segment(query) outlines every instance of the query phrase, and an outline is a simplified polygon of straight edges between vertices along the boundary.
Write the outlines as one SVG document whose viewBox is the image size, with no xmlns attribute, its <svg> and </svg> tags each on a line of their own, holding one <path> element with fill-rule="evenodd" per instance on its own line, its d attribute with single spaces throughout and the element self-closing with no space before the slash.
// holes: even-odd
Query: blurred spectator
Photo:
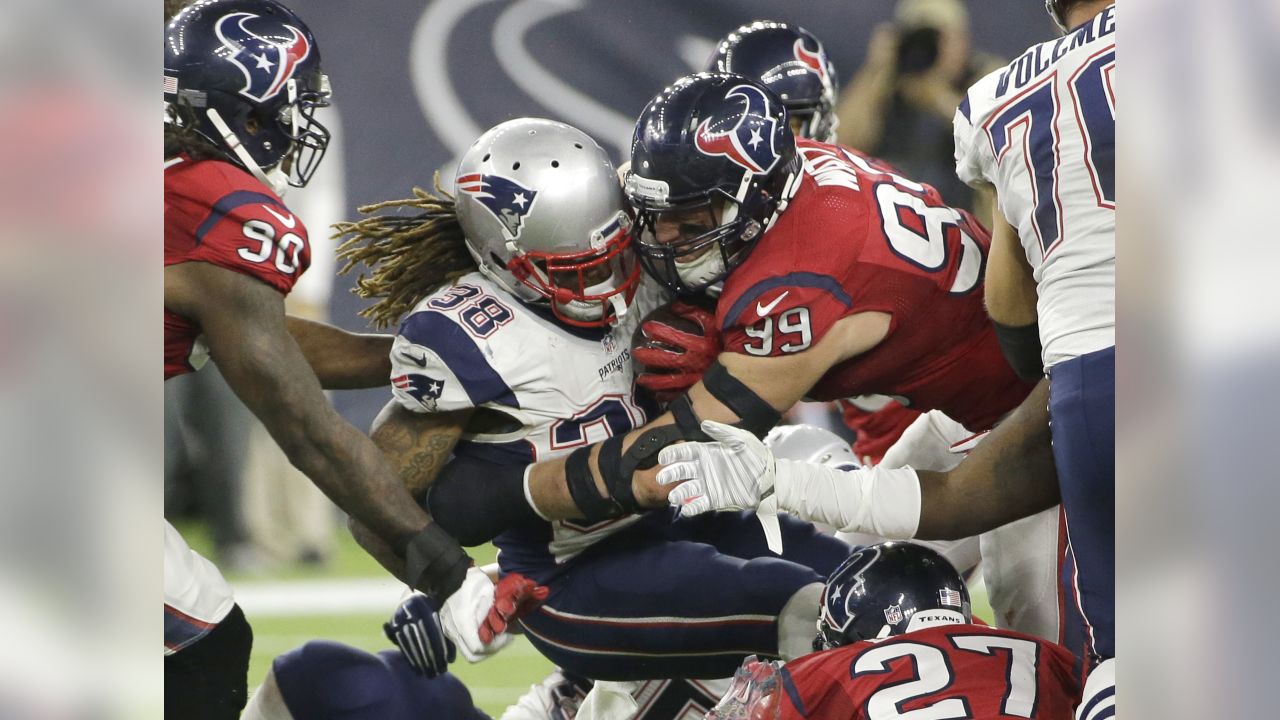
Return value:
<svg viewBox="0 0 1280 720">
<path fill-rule="evenodd" d="M 902 0 L 897 5 L 894 22 L 877 27 L 868 45 L 867 59 L 842 94 L 839 107 L 839 142 L 873 155 L 897 166 L 905 175 L 934 186 L 951 205 L 972 210 L 986 224 L 990 219 L 989 207 L 975 210 L 975 193 L 955 176 L 952 118 L 964 93 L 972 83 L 1004 63 L 999 58 L 971 50 L 968 12 L 960 0 Z"/>
</svg>

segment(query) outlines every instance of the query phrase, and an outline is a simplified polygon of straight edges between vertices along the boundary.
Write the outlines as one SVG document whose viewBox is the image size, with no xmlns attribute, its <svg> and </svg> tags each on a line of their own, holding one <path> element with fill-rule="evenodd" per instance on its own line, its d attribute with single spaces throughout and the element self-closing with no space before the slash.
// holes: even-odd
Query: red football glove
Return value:
<svg viewBox="0 0 1280 720">
<path fill-rule="evenodd" d="M 678 301 L 670 305 L 671 312 L 678 317 L 690 321 L 699 327 L 701 334 L 696 334 L 679 329 L 658 319 L 644 321 L 640 329 L 644 339 L 670 347 L 647 347 L 642 344 L 633 349 L 634 358 L 647 368 L 636 378 L 637 384 L 653 392 L 660 402 L 668 402 L 682 394 L 699 381 L 705 371 L 721 352 L 720 334 L 716 326 L 714 313 L 693 305 Z M 659 372 L 650 369 L 664 370 Z"/>
<path fill-rule="evenodd" d="M 494 601 L 479 631 L 480 640 L 488 645 L 497 636 L 508 629 L 510 624 L 530 613 L 548 597 L 549 589 L 518 573 L 508 573 L 496 584 L 494 592 Z"/>
</svg>

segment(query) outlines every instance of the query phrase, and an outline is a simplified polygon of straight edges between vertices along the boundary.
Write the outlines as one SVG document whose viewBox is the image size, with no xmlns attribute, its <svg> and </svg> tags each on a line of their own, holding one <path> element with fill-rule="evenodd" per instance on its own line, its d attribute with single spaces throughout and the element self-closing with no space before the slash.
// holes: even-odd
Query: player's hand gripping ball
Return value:
<svg viewBox="0 0 1280 720">
<path fill-rule="evenodd" d="M 720 335 L 715 321 L 714 300 L 678 300 L 654 310 L 642 320 L 632 339 L 632 358 L 637 384 L 650 391 L 659 402 L 665 405 L 681 395 L 700 380 L 707 367 L 716 359 L 722 349 Z"/>
</svg>

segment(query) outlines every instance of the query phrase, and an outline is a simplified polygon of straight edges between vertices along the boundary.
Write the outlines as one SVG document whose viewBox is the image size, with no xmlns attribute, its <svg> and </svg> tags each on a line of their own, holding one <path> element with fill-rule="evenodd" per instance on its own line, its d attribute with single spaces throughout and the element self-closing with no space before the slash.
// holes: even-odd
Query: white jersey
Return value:
<svg viewBox="0 0 1280 720">
<path fill-rule="evenodd" d="M 962 102 L 955 117 L 955 141 L 958 176 L 970 185 L 991 184 L 997 189 L 1000 211 L 1017 230 L 1038 286 L 1038 317 L 1045 366 L 1115 345 L 1115 8 L 1112 4 L 1087 23 L 1061 38 L 1034 46 L 1016 60 L 975 83 Z"/>
<path fill-rule="evenodd" d="M 231 588 L 213 563 L 192 550 L 173 526 L 165 520 L 164 553 L 164 655 L 170 655 L 194 643 L 210 631 L 228 615 L 235 603 Z"/>
<path fill-rule="evenodd" d="M 476 271 L 421 301 L 400 325 L 391 353 L 393 394 L 400 405 L 417 412 L 446 412 L 472 408 L 493 411 L 483 424 L 478 416 L 458 442 L 454 454 L 504 464 L 527 464 L 564 456 L 573 450 L 640 427 L 655 415 L 655 408 L 643 408 L 634 397 L 630 349 L 631 335 L 641 319 L 665 299 L 655 284 L 645 279 L 621 324 L 612 328 L 573 329 L 526 305 Z M 569 521 L 552 521 L 546 532 L 522 533 L 522 537 L 537 537 L 519 550 L 521 555 L 532 552 L 562 562 L 603 537 L 637 521 L 641 514 L 585 526 Z M 502 537 L 497 541 L 505 554 L 513 551 Z"/>
</svg>

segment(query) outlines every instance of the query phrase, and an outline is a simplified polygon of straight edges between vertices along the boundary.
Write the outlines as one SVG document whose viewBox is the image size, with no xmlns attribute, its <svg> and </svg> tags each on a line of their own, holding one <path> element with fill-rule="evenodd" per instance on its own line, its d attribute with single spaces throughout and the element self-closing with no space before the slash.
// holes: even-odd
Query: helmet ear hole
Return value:
<svg viewBox="0 0 1280 720">
<path fill-rule="evenodd" d="M 559 161 L 557 160 L 552 160 L 550 164 L 552 168 L 558 168 L 559 166 Z"/>
<path fill-rule="evenodd" d="M 517 161 L 512 166 L 512 170 L 514 171 L 519 169 L 521 164 L 521 163 Z"/>
</svg>

